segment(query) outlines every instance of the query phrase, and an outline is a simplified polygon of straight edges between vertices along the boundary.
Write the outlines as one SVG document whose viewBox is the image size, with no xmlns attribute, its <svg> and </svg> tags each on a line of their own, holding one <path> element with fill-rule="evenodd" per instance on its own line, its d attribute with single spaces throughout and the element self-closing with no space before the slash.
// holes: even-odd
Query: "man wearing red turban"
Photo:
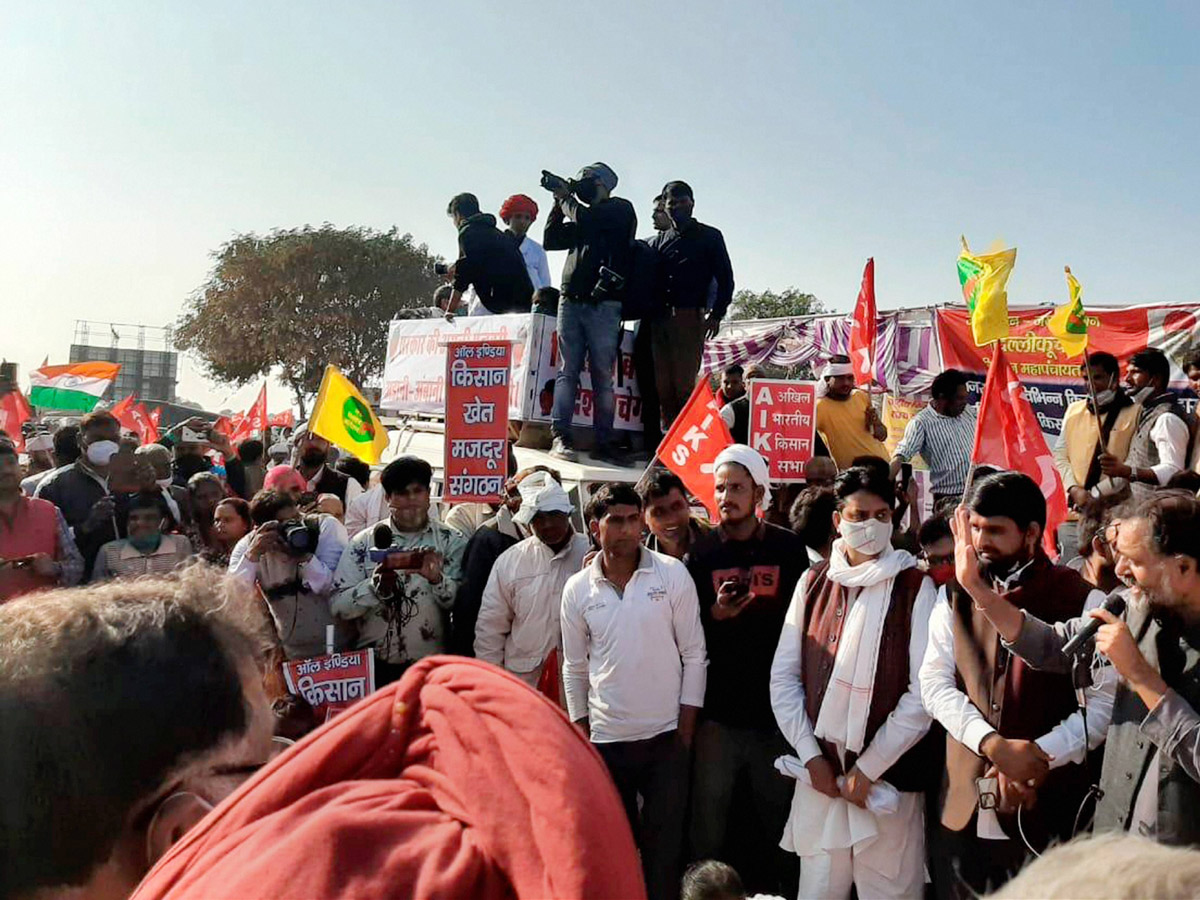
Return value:
<svg viewBox="0 0 1200 900">
<path fill-rule="evenodd" d="M 504 671 L 477 660 L 431 656 L 413 665 L 400 681 L 366 698 L 275 760 L 190 831 L 143 881 L 132 900 L 177 900 L 394 897 L 645 898 L 641 869 L 624 810 L 599 755 L 554 705 Z"/>
<path fill-rule="evenodd" d="M 527 235 L 528 230 L 537 217 L 538 207 L 533 199 L 522 193 L 511 196 L 504 201 L 499 210 L 499 217 L 508 227 L 507 233 L 516 241 L 526 265 L 530 280 L 535 291 L 551 286 L 551 282 L 547 256 L 542 246 Z"/>
</svg>

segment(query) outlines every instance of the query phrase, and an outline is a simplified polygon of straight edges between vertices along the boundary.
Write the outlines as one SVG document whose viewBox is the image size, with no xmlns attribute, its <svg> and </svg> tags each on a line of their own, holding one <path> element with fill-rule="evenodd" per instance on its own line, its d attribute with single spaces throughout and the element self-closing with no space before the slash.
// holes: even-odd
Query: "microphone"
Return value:
<svg viewBox="0 0 1200 900">
<path fill-rule="evenodd" d="M 392 546 L 393 540 L 393 533 L 387 522 L 380 522 L 375 527 L 373 533 L 373 543 L 375 548 L 381 550 L 387 550 Z"/>
<path fill-rule="evenodd" d="M 1085 624 L 1076 633 L 1062 648 L 1062 654 L 1072 656 L 1080 652 L 1084 645 L 1092 639 L 1103 623 L 1101 620 L 1089 617 Z M 1126 609 L 1126 600 L 1118 594 L 1113 594 L 1106 598 L 1100 608 L 1106 610 L 1116 617 L 1120 617 Z"/>
</svg>

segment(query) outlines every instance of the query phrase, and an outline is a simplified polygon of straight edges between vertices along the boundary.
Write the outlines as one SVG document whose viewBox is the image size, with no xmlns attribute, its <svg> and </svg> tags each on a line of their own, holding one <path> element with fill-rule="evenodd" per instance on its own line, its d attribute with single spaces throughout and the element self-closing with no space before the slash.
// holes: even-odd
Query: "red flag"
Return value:
<svg viewBox="0 0 1200 900">
<path fill-rule="evenodd" d="M 860 290 L 852 320 L 849 344 L 849 355 L 854 371 L 855 383 L 860 386 L 869 385 L 873 380 L 873 372 L 876 353 L 877 323 L 874 278 L 874 260 L 870 257 L 865 266 Z"/>
<path fill-rule="evenodd" d="M 1068 517 L 1063 485 L 1035 413 L 1025 396 L 1023 386 L 1008 362 L 1002 346 L 997 342 L 989 370 L 979 410 L 974 444 L 971 457 L 973 462 L 1021 472 L 1032 478 L 1040 487 L 1047 501 L 1047 520 L 1043 543 L 1048 555 L 1057 559 L 1055 536 L 1058 526 Z"/>
<path fill-rule="evenodd" d="M 290 410 L 270 416 L 268 420 L 268 425 L 272 427 L 291 428 L 295 428 L 295 418 L 294 413 Z"/>
<path fill-rule="evenodd" d="M 139 403 L 133 406 L 130 411 L 135 424 L 135 429 L 138 433 L 141 444 L 145 445 L 157 442 L 159 435 L 157 425 L 143 404 Z"/>
<path fill-rule="evenodd" d="M 717 522 L 719 515 L 715 500 L 713 462 L 722 450 L 734 443 L 729 430 L 720 415 L 720 409 L 707 378 L 701 378 L 683 409 L 672 424 L 658 448 L 657 455 L 660 461 L 681 478 L 688 490 L 700 500 L 708 510 L 712 521 Z"/>
<path fill-rule="evenodd" d="M 136 395 L 131 393 L 116 403 L 109 411 L 119 422 L 123 428 L 135 432 L 138 430 L 132 412 L 133 406 L 136 401 Z"/>
<path fill-rule="evenodd" d="M 553 648 L 543 664 L 537 685 L 537 690 L 557 705 L 562 705 L 559 652 L 557 648 Z"/>
<path fill-rule="evenodd" d="M 267 401 L 266 397 L 267 387 L 265 380 L 256 400 L 246 412 L 246 423 L 252 433 L 257 432 L 262 433 L 266 431 L 268 427 Z"/>
<path fill-rule="evenodd" d="M 160 426 L 162 411 L 162 407 L 157 405 L 149 414 L 149 418 L 157 432 Z"/>
<path fill-rule="evenodd" d="M 212 430 L 228 437 L 232 435 L 241 422 L 242 414 L 236 413 L 232 418 L 224 416 L 219 416 L 212 426 Z"/>
<path fill-rule="evenodd" d="M 32 418 L 32 410 L 26 397 L 18 390 L 12 390 L 0 396 L 0 429 L 7 433 L 12 440 L 19 454 L 25 452 L 25 441 L 22 432 L 22 425 Z"/>
</svg>

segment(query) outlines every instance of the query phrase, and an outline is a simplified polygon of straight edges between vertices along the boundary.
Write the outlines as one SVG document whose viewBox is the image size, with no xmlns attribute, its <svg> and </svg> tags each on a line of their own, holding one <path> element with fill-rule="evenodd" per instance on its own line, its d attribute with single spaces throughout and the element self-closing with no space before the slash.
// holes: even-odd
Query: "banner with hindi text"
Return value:
<svg viewBox="0 0 1200 900">
<path fill-rule="evenodd" d="M 1084 355 L 1069 356 L 1045 324 L 1054 309 L 1041 309 L 1009 309 L 1009 337 L 1001 341 L 1011 367 L 1023 383 L 1025 393 L 1047 438 L 1058 437 L 1067 405 L 1087 397 L 1080 368 Z M 1196 401 L 1179 366 L 1183 353 L 1200 342 L 1200 309 L 1162 304 L 1118 309 L 1090 309 L 1086 312 L 1090 352 L 1105 351 L 1118 357 L 1123 374 L 1131 354 L 1149 346 L 1164 350 L 1172 364 L 1171 387 L 1182 392 L 1185 406 L 1194 407 Z M 968 384 L 972 404 L 980 401 L 985 374 L 992 361 L 991 345 L 975 347 L 965 309 L 937 309 L 937 325 L 944 367 L 960 369 L 975 376 Z"/>
<path fill-rule="evenodd" d="M 805 481 L 805 465 L 814 454 L 816 383 L 779 379 L 753 379 L 746 385 L 750 398 L 749 445 L 767 459 L 771 483 L 792 483 Z"/>
<path fill-rule="evenodd" d="M 288 689 L 293 695 L 303 698 L 314 710 L 318 721 L 323 722 L 343 711 L 355 702 L 369 695 L 375 688 L 374 655 L 370 649 L 366 649 L 286 662 L 283 666 L 283 673 Z"/>
<path fill-rule="evenodd" d="M 505 341 L 466 341 L 448 343 L 446 350 L 446 389 L 443 503 L 500 502 L 507 473 L 508 400 L 511 375 L 512 343 Z"/>
</svg>

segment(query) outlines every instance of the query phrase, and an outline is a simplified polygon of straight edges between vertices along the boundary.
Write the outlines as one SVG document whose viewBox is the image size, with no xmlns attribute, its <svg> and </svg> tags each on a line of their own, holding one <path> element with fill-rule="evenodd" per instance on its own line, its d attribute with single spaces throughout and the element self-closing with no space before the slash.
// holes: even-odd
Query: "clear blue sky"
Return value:
<svg viewBox="0 0 1200 900">
<path fill-rule="evenodd" d="M 724 230 L 740 287 L 798 286 L 837 310 L 851 308 L 865 257 L 876 256 L 880 308 L 954 301 L 958 296 L 954 262 L 960 232 L 981 250 L 999 237 L 1021 251 L 1009 292 L 1012 303 L 1058 301 L 1065 296 L 1061 267 L 1068 262 L 1084 284 L 1086 301 L 1105 304 L 1197 300 L 1198 188 L 1200 7 L 1193 3 L 925 3 L 482 3 L 133 3 L 0 3 L 0 354 L 30 369 L 45 357 L 64 362 L 75 318 L 167 324 L 206 275 L 210 252 L 236 232 L 326 222 L 408 230 L 437 253 L 453 254 L 454 233 L 443 211 L 451 194 L 470 189 L 492 210 L 513 191 L 545 198 L 536 181 L 543 166 L 567 174 L 598 158 L 611 164 L 649 232 L 649 200 L 669 178 L 687 179 L 697 192 L 697 217 Z M 229 389 L 204 384 L 189 366 L 179 389 L 194 400 L 215 404 Z"/>
</svg>

